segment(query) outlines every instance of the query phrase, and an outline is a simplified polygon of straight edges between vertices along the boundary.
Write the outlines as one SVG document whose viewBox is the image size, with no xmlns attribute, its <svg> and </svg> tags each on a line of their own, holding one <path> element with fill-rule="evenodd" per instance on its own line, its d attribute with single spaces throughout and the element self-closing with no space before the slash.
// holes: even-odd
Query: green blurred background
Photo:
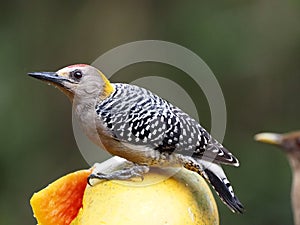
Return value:
<svg viewBox="0 0 300 225">
<path fill-rule="evenodd" d="M 53 88 L 26 76 L 26 72 L 47 70 L 53 71 L 70 64 L 79 63 L 91 63 L 99 56 L 110 49 L 122 44 L 138 40 L 155 39 L 177 43 L 195 52 L 210 66 L 221 85 L 226 102 L 228 117 L 227 130 L 224 143 L 242 162 L 239 169 L 226 167 L 226 171 L 238 195 L 248 211 L 243 215 L 234 215 L 217 199 L 222 224 L 263 225 L 293 224 L 290 202 L 290 192 L 291 174 L 289 165 L 283 153 L 273 147 L 253 142 L 253 134 L 262 131 L 284 132 L 300 128 L 299 118 L 300 110 L 299 98 L 300 80 L 300 2 L 296 0 L 281 1 L 277 0 L 225 1 L 136 1 L 60 1 L 56 0 L 36 1 L 27 1 L 2 1 L 0 11 L 0 61 L 1 65 L 0 96 L 1 141 L 0 164 L 2 181 L 0 185 L 0 224 L 36 224 L 29 205 L 29 200 L 32 194 L 60 176 L 74 170 L 89 167 L 78 150 L 72 131 L 71 106 L 66 97 Z M 162 71 L 177 78 L 182 74 L 179 70 L 162 65 L 134 65 L 119 72 L 114 81 L 121 81 L 125 75 L 131 73 L 156 74 Z M 206 101 L 201 91 L 193 88 L 190 92 L 197 101 L 201 123 L 209 129 L 210 123 L 210 112 Z"/>
</svg>

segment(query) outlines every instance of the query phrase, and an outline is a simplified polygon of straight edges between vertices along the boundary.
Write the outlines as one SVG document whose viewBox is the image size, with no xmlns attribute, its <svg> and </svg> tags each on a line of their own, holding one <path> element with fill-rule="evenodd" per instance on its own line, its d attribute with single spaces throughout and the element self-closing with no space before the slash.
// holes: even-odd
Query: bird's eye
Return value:
<svg viewBox="0 0 300 225">
<path fill-rule="evenodd" d="M 79 79 L 82 78 L 82 74 L 83 75 L 81 70 L 75 70 L 71 72 L 71 74 L 75 79 Z"/>
</svg>

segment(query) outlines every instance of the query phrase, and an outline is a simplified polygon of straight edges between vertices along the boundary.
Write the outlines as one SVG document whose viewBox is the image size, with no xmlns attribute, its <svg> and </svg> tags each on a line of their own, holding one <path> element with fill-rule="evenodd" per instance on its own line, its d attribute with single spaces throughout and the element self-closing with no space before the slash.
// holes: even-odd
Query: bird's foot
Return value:
<svg viewBox="0 0 300 225">
<path fill-rule="evenodd" d="M 140 179 L 143 180 L 143 174 L 147 173 L 149 171 L 149 167 L 144 165 L 140 165 L 134 164 L 133 166 L 124 168 L 120 170 L 114 171 L 108 174 L 97 172 L 93 173 L 89 176 L 87 181 L 90 186 L 92 186 L 91 180 L 95 179 L 104 180 L 127 180 L 136 177 L 142 178 Z"/>
</svg>

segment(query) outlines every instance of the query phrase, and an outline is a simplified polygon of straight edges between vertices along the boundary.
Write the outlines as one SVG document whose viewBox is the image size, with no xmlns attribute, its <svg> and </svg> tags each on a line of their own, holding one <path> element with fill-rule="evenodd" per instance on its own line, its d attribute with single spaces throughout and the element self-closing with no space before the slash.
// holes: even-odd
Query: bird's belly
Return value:
<svg viewBox="0 0 300 225">
<path fill-rule="evenodd" d="M 112 140 L 111 137 L 106 137 L 106 135 L 101 135 L 101 142 L 104 146 L 105 150 L 112 154 L 126 159 L 129 161 L 140 164 L 144 164 L 149 166 L 164 167 L 177 167 L 181 166 L 180 162 L 176 154 L 162 153 L 149 147 L 145 146 L 138 146 L 120 142 L 116 140 Z"/>
</svg>

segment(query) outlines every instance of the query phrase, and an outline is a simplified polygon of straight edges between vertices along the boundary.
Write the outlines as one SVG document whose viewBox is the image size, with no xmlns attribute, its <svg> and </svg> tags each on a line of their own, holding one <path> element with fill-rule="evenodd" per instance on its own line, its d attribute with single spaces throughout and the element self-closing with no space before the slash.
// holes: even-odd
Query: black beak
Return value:
<svg viewBox="0 0 300 225">
<path fill-rule="evenodd" d="M 32 72 L 27 74 L 30 76 L 48 82 L 58 85 L 63 86 L 62 82 L 65 81 L 71 82 L 70 81 L 70 80 L 66 78 L 60 76 L 54 72 Z"/>
</svg>

